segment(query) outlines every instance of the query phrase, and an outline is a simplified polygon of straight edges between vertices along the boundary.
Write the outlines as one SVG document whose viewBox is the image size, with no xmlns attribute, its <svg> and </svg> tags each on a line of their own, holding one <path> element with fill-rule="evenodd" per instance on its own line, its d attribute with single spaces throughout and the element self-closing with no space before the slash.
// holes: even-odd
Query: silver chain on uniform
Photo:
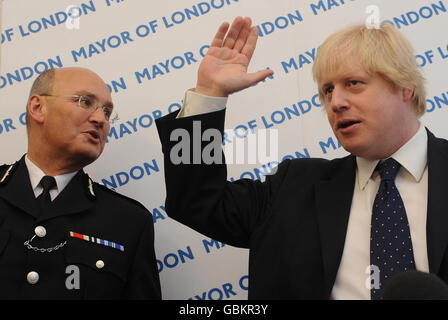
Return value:
<svg viewBox="0 0 448 320">
<path fill-rule="evenodd" d="M 24 242 L 24 246 L 28 247 L 27 248 L 27 249 L 37 251 L 44 253 L 48 252 L 49 253 L 53 251 L 55 251 L 61 248 L 65 245 L 67 241 L 62 242 L 59 244 L 51 248 L 41 248 L 35 247 L 30 244 L 36 236 L 35 234 L 32 238 Z"/>
</svg>

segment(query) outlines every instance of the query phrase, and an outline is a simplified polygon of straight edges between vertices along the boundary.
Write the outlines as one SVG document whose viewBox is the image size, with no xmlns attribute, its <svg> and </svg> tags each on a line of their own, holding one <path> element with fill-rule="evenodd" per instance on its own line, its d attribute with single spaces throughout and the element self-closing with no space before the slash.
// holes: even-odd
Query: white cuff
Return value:
<svg viewBox="0 0 448 320">
<path fill-rule="evenodd" d="M 192 88 L 186 92 L 184 100 L 184 105 L 179 113 L 176 118 L 180 118 L 185 117 L 202 114 L 218 111 L 225 109 L 228 98 L 226 97 L 215 97 L 207 96 L 194 92 Z"/>
</svg>

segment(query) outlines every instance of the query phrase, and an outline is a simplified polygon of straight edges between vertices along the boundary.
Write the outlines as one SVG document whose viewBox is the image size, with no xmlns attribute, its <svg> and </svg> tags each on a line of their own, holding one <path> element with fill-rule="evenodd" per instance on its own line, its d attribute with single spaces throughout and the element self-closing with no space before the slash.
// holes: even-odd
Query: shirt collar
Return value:
<svg viewBox="0 0 448 320">
<path fill-rule="evenodd" d="M 25 161 L 29 174 L 31 185 L 34 192 L 37 197 L 42 190 L 42 188 L 39 184 L 41 180 L 46 174 L 36 165 L 29 159 L 27 155 L 25 157 Z M 57 194 L 63 191 L 63 190 L 68 184 L 75 175 L 76 175 L 77 171 L 61 175 L 55 176 Z"/>
<path fill-rule="evenodd" d="M 419 130 L 417 132 L 413 137 L 391 156 L 393 158 L 400 163 L 402 167 L 406 169 L 414 178 L 417 182 L 421 180 L 422 177 L 427 164 L 427 143 L 428 137 L 425 128 L 420 124 Z M 358 183 L 361 189 L 364 190 L 377 165 L 380 160 L 371 160 L 359 157 L 357 157 Z"/>
</svg>

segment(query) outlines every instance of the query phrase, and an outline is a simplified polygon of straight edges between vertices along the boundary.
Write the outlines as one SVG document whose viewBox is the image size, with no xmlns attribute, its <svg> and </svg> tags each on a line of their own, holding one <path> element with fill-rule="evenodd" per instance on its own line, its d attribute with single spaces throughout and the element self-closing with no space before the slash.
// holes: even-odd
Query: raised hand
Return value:
<svg viewBox="0 0 448 320">
<path fill-rule="evenodd" d="M 251 27 L 252 22 L 250 18 L 237 17 L 233 22 L 229 31 L 229 23 L 225 22 L 219 28 L 206 55 L 201 63 L 198 73 L 198 79 L 195 92 L 205 95 L 219 97 L 226 97 L 233 93 L 247 88 L 273 74 L 272 70 L 263 70 L 253 73 L 248 73 L 247 69 L 255 49 L 258 36 L 258 27 Z"/>
</svg>

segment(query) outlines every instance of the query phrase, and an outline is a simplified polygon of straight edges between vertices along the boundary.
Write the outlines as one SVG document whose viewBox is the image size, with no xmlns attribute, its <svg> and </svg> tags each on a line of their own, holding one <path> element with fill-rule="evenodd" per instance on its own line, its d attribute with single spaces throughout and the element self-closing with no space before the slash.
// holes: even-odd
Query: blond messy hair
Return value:
<svg viewBox="0 0 448 320">
<path fill-rule="evenodd" d="M 387 24 L 383 24 L 377 29 L 370 29 L 363 25 L 350 26 L 335 33 L 325 40 L 319 49 L 313 67 L 313 74 L 314 80 L 319 84 L 319 96 L 322 102 L 325 101 L 321 86 L 321 81 L 325 75 L 337 71 L 341 66 L 345 66 L 351 62 L 354 58 L 358 58 L 361 65 L 370 76 L 377 73 L 397 87 L 406 89 L 413 90 L 412 102 L 415 114 L 419 117 L 425 113 L 426 109 L 426 99 L 425 80 L 416 62 L 413 48 L 407 39 L 393 25 Z"/>
</svg>

